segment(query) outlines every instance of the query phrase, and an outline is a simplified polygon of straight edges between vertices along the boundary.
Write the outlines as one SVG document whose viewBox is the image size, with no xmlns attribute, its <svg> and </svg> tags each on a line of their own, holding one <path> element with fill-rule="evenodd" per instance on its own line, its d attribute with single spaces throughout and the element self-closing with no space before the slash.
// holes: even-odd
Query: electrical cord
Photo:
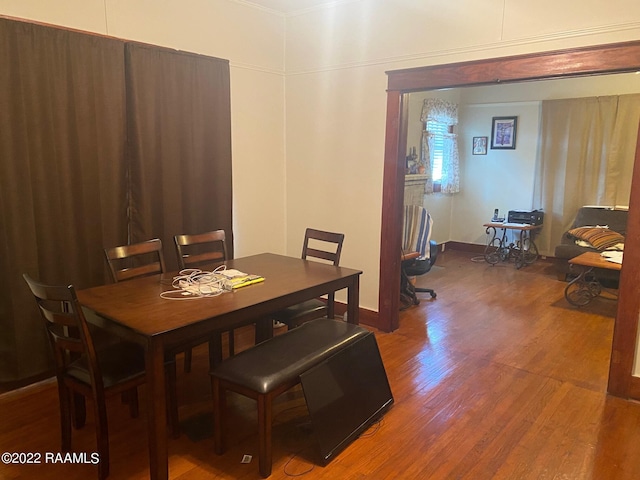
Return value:
<svg viewBox="0 0 640 480">
<path fill-rule="evenodd" d="M 307 469 L 298 473 L 294 473 L 290 471 L 289 467 L 291 462 L 300 457 L 302 452 L 312 447 L 308 446 L 295 452 L 291 455 L 289 459 L 284 466 L 283 471 L 286 476 L 291 477 L 300 477 L 305 475 L 311 472 L 315 468 L 315 464 L 310 463 Z"/>
<path fill-rule="evenodd" d="M 384 420 L 385 419 L 381 418 L 375 422 L 371 424 L 369 428 L 358 437 L 360 438 L 365 438 L 373 436 L 377 433 L 384 424 Z"/>
<path fill-rule="evenodd" d="M 286 462 L 283 470 L 286 476 L 291 477 L 300 477 L 305 475 L 311 472 L 315 468 L 315 464 L 309 464 L 308 468 L 302 472 L 296 473 L 292 473 L 289 468 L 291 462 L 293 462 L 296 458 L 301 457 L 301 453 L 313 446 L 306 446 L 292 453 L 288 461 Z M 384 420 L 382 418 L 372 424 L 366 431 L 361 434 L 358 438 L 365 438 L 374 436 L 381 429 L 384 424 Z"/>
<path fill-rule="evenodd" d="M 306 470 L 296 473 L 292 472 L 291 463 L 297 459 L 301 459 L 303 457 L 302 453 L 314 447 L 312 445 L 308 445 L 290 453 L 290 457 L 285 464 L 283 468 L 283 473 L 288 477 L 301 477 L 313 471 L 315 467 L 315 463 L 308 463 Z M 384 426 L 384 418 L 381 418 L 371 424 L 368 429 L 358 436 L 358 438 L 367 438 L 376 435 L 380 429 Z M 298 407 L 292 407 L 279 413 L 283 413 Z M 303 459 L 301 464 L 306 464 Z"/>
<path fill-rule="evenodd" d="M 160 293 L 161 298 L 172 300 L 189 300 L 199 298 L 205 298 L 217 296 L 229 290 L 227 278 L 219 273 L 226 270 L 226 265 L 222 265 L 211 271 L 205 271 L 198 269 L 185 269 L 180 271 L 178 275 L 174 277 L 171 284 L 174 290 L 165 291 Z"/>
</svg>

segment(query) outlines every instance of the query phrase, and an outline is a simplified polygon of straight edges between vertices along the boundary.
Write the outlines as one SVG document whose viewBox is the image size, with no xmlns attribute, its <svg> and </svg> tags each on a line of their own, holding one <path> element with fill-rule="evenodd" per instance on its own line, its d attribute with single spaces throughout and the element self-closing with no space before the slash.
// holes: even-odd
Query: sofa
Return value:
<svg viewBox="0 0 640 480">
<path fill-rule="evenodd" d="M 610 248 L 617 249 L 623 244 L 627 229 L 628 209 L 616 209 L 612 207 L 598 207 L 586 206 L 579 209 L 569 230 L 563 234 L 560 244 L 555 247 L 556 271 L 559 279 L 564 281 L 571 272 L 568 260 L 588 251 L 599 252 Z M 598 279 L 617 281 L 620 272 L 606 270 L 598 270 Z M 588 229 L 579 227 L 594 227 L 597 226 L 608 226 L 607 230 Z M 589 242 L 590 238 L 596 246 Z"/>
</svg>

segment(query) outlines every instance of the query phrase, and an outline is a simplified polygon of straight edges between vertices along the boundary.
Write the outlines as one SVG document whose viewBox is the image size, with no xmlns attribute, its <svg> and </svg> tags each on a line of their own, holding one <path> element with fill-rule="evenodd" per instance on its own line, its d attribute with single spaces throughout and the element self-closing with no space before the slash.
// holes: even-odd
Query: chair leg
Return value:
<svg viewBox="0 0 640 480">
<path fill-rule="evenodd" d="M 97 448 L 100 460 L 98 464 L 98 476 L 100 480 L 106 479 L 109 474 L 109 466 L 110 462 L 109 447 L 108 425 L 107 421 L 106 406 L 103 398 L 102 401 L 94 398 L 94 409 L 95 415 Z"/>
<path fill-rule="evenodd" d="M 331 319 L 335 318 L 335 292 L 332 292 L 328 294 L 327 305 L 327 317 Z"/>
<path fill-rule="evenodd" d="M 214 450 L 216 454 L 221 455 L 225 449 L 224 441 L 225 421 L 224 421 L 226 406 L 226 393 L 220 384 L 219 379 L 212 377 L 213 409 L 214 437 Z"/>
<path fill-rule="evenodd" d="M 166 366 L 166 381 L 167 413 L 167 420 L 172 438 L 178 438 L 180 434 L 179 423 L 179 416 L 178 412 L 176 384 L 177 380 L 176 369 L 176 365 L 174 361 Z"/>
<path fill-rule="evenodd" d="M 418 287 L 416 287 L 414 288 L 415 292 L 424 293 L 429 293 L 432 298 L 436 298 L 437 294 L 436 293 L 433 289 Z"/>
<path fill-rule="evenodd" d="M 69 390 L 60 380 L 58 383 L 59 402 L 61 429 L 61 450 L 64 452 L 70 451 L 71 447 L 71 438 L 72 416 L 71 411 L 72 407 L 71 402 L 71 396 L 72 394 Z"/>
<path fill-rule="evenodd" d="M 184 352 L 184 372 L 186 373 L 190 373 L 191 371 L 192 359 L 192 350 L 191 348 L 187 348 Z"/>
<path fill-rule="evenodd" d="M 216 333 L 210 337 L 209 342 L 209 366 L 211 370 L 222 361 L 222 341 L 220 333 Z"/>
<path fill-rule="evenodd" d="M 234 330 L 232 329 L 228 331 L 229 357 L 230 355 L 230 357 L 235 355 L 235 339 Z"/>
<path fill-rule="evenodd" d="M 258 425 L 259 447 L 259 468 L 261 476 L 265 478 L 271 475 L 272 467 L 272 444 L 271 440 L 272 434 L 272 400 L 269 394 L 264 395 L 259 395 L 257 401 L 258 405 Z"/>
<path fill-rule="evenodd" d="M 418 305 L 420 302 L 416 295 L 416 291 L 414 285 L 410 282 L 408 278 L 403 271 L 401 274 L 401 298 L 404 308 L 401 308 L 402 311 L 412 305 Z"/>
<path fill-rule="evenodd" d="M 138 393 L 137 388 L 133 388 L 127 392 L 125 392 L 127 396 L 127 403 L 129 404 L 130 414 L 131 418 L 137 418 L 139 415 L 139 408 Z"/>
<path fill-rule="evenodd" d="M 73 413 L 72 418 L 72 422 L 73 428 L 78 429 L 82 428 L 86 422 L 86 407 L 85 398 L 83 395 L 73 392 L 70 397 L 72 411 Z"/>
</svg>

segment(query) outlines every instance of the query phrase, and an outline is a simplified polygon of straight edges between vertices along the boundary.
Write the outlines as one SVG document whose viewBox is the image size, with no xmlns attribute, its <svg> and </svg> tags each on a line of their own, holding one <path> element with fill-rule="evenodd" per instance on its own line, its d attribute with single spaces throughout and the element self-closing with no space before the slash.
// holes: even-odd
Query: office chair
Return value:
<svg viewBox="0 0 640 480">
<path fill-rule="evenodd" d="M 341 254 L 342 246 L 344 239 L 344 234 L 323 231 L 307 228 L 305 234 L 301 258 L 304 259 L 314 258 L 330 262 L 333 266 L 338 266 Z M 327 302 L 317 299 L 312 299 L 290 307 L 275 313 L 271 316 L 275 321 L 283 323 L 287 325 L 289 329 L 294 328 L 308 321 L 326 316 L 333 316 L 335 292 L 329 293 Z"/>
<path fill-rule="evenodd" d="M 433 221 L 429 213 L 424 207 L 416 205 L 407 205 L 404 210 L 403 233 L 403 247 L 401 267 L 401 309 L 405 309 L 412 305 L 416 305 L 420 303 L 416 293 L 429 293 L 432 298 L 436 298 L 437 294 L 433 289 L 417 287 L 410 281 L 410 277 L 422 275 L 430 271 L 436 260 L 438 251 L 437 243 L 430 239 Z"/>
</svg>

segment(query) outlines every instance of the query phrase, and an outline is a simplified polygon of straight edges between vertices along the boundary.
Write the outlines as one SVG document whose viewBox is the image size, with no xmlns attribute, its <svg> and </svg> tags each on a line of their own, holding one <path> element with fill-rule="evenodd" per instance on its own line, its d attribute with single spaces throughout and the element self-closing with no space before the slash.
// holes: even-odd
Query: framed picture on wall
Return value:
<svg viewBox="0 0 640 480">
<path fill-rule="evenodd" d="M 473 141 L 472 154 L 475 155 L 486 155 L 487 153 L 488 137 L 484 136 L 485 137 L 473 137 Z"/>
<path fill-rule="evenodd" d="M 492 117 L 491 149 L 516 149 L 516 143 L 517 121 L 517 116 L 511 116 L 507 117 Z"/>
</svg>

